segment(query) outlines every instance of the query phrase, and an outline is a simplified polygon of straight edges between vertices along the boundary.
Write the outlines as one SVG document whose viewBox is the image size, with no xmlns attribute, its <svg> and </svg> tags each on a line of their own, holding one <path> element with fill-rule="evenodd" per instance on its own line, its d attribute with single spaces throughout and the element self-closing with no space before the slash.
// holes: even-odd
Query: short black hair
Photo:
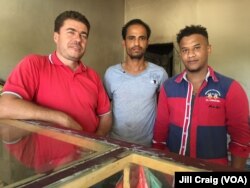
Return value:
<svg viewBox="0 0 250 188">
<path fill-rule="evenodd" d="M 84 26 L 85 24 L 88 30 L 88 34 L 90 29 L 90 24 L 88 20 L 85 16 L 80 13 L 76 11 L 65 11 L 63 12 L 56 17 L 54 25 L 54 32 L 55 32 L 59 33 L 60 29 L 63 25 L 65 20 L 70 19 L 72 19 L 80 22 L 84 24 Z"/>
<path fill-rule="evenodd" d="M 193 34 L 199 34 L 203 36 L 207 39 L 207 43 L 208 41 L 208 36 L 207 29 L 204 27 L 200 25 L 192 25 L 188 26 L 184 27 L 186 28 L 181 29 L 177 35 L 177 43 L 180 44 L 181 39 L 184 37 L 189 36 Z"/>
<path fill-rule="evenodd" d="M 122 28 L 122 36 L 123 40 L 125 40 L 127 33 L 128 27 L 132 25 L 142 25 L 146 30 L 147 34 L 147 38 L 148 40 L 151 34 L 151 30 L 149 26 L 147 25 L 149 24 L 147 24 L 140 19 L 133 19 L 131 20 L 125 24 Z"/>
</svg>

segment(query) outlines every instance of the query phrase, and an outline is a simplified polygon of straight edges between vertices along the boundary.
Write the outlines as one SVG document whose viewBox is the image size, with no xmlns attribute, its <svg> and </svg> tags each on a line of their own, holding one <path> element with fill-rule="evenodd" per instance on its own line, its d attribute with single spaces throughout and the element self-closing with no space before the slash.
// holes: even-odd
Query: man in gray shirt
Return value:
<svg viewBox="0 0 250 188">
<path fill-rule="evenodd" d="M 106 71 L 104 78 L 104 84 L 113 106 L 113 127 L 110 136 L 117 139 L 142 145 L 151 146 L 152 136 L 152 132 L 156 114 L 157 98 L 160 87 L 164 81 L 168 78 L 166 71 L 161 67 L 152 63 L 145 61 L 144 57 L 149 41 L 151 31 L 148 25 L 140 19 L 134 19 L 126 23 L 122 29 L 123 45 L 126 50 L 127 55 L 125 61 L 119 64 L 109 67 Z"/>
</svg>

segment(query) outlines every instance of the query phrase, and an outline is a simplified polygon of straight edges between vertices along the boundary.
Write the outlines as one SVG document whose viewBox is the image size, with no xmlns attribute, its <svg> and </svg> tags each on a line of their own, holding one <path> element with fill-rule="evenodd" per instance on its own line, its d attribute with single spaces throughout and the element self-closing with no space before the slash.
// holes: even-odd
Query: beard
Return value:
<svg viewBox="0 0 250 188">
<path fill-rule="evenodd" d="M 132 59 L 138 59 L 139 60 L 143 58 L 144 56 L 144 54 L 140 53 L 142 54 L 130 55 L 128 56 Z"/>
<path fill-rule="evenodd" d="M 145 51 L 141 50 L 141 51 L 136 53 L 132 51 L 128 50 L 130 51 L 127 51 L 128 56 L 132 59 L 138 59 L 139 60 L 143 58 L 145 54 Z"/>
<path fill-rule="evenodd" d="M 200 66 L 199 68 L 193 69 L 191 69 L 187 68 L 188 71 L 192 73 L 199 72 L 201 70 Z"/>
<path fill-rule="evenodd" d="M 188 72 L 193 73 L 197 73 L 203 70 L 204 68 L 207 69 L 207 66 L 206 65 L 202 65 L 194 68 L 188 67 L 186 67 L 186 68 Z"/>
</svg>

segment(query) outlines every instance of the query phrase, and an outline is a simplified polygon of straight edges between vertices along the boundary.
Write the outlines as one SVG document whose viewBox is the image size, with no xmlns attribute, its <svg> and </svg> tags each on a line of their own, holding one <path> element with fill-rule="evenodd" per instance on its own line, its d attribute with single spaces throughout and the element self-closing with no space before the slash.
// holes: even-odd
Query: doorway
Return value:
<svg viewBox="0 0 250 188">
<path fill-rule="evenodd" d="M 169 77 L 172 77 L 173 75 L 173 51 L 174 47 L 173 43 L 164 43 L 160 44 L 150 44 L 147 49 L 145 55 L 145 60 L 146 60 L 153 63 L 163 67 L 166 71 L 167 72 Z"/>
</svg>

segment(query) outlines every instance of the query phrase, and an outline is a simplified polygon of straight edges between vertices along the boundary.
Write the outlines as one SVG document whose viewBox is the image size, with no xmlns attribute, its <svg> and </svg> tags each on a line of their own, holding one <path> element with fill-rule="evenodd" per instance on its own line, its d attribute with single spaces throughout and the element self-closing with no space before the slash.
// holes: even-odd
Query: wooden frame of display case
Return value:
<svg viewBox="0 0 250 188">
<path fill-rule="evenodd" d="M 76 187 L 89 187 L 123 170 L 124 179 L 123 184 L 123 188 L 130 188 L 129 181 L 130 165 L 135 164 L 143 166 L 169 175 L 174 176 L 175 172 L 184 171 L 191 171 L 195 172 L 200 171 L 226 171 L 225 167 L 221 167 L 217 165 L 212 166 L 203 162 L 174 154 L 170 153 L 165 153 L 138 145 L 126 143 L 92 135 L 81 135 L 76 132 L 58 128 L 56 128 L 46 123 L 14 120 L 5 120 L 0 120 L 0 125 L 5 125 L 23 129 L 44 135 L 73 144 L 96 151 L 96 155 L 87 159 L 73 163 L 53 172 L 51 172 L 43 176 L 37 176 L 37 178 L 11 185 L 9 187 L 18 185 L 20 187 L 63 187 L 67 188 Z"/>
<path fill-rule="evenodd" d="M 173 176 L 175 172 L 180 171 L 189 171 L 193 172 L 204 171 L 204 169 L 201 169 L 189 166 L 184 166 L 184 165 L 169 161 L 160 159 L 161 158 L 155 158 L 148 156 L 144 156 L 141 154 L 131 153 L 131 154 L 121 159 L 106 165 L 100 168 L 93 172 L 88 172 L 84 175 L 78 178 L 76 178 L 64 183 L 65 184 L 60 186 L 66 188 L 76 187 L 80 187 L 83 185 L 87 187 L 91 186 L 103 180 L 120 171 L 123 171 L 124 177 L 123 187 L 125 188 L 129 188 L 130 187 L 129 178 L 130 168 L 130 164 L 134 164 L 141 165 L 148 168 L 156 170 L 163 173 L 168 174 Z"/>
</svg>

